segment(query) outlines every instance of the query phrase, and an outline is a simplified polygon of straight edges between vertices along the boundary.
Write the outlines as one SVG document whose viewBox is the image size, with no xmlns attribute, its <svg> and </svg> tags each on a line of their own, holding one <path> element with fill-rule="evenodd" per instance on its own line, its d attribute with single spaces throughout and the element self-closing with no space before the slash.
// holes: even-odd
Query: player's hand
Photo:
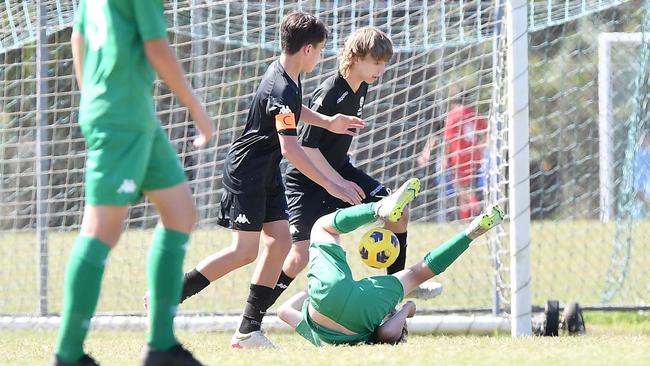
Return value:
<svg viewBox="0 0 650 366">
<path fill-rule="evenodd" d="M 361 187 L 354 182 L 343 179 L 339 184 L 341 186 L 346 190 L 348 191 L 352 191 L 356 192 L 359 196 L 361 200 L 365 199 L 366 198 L 365 193 Z"/>
<path fill-rule="evenodd" d="M 408 313 L 407 318 L 411 318 L 415 315 L 416 311 L 416 306 L 414 302 L 412 301 L 407 301 L 403 306 L 402 308 L 408 310 Z"/>
<path fill-rule="evenodd" d="M 201 105 L 195 108 L 190 110 L 195 125 L 199 131 L 199 135 L 193 140 L 193 145 L 196 147 L 203 147 L 207 145 L 212 137 L 213 133 L 213 124 L 205 109 Z"/>
<path fill-rule="evenodd" d="M 330 131 L 339 134 L 344 134 L 353 136 L 357 135 L 355 131 L 351 131 L 350 129 L 359 129 L 365 127 L 365 122 L 359 118 L 345 115 L 339 113 L 329 118 L 330 119 L 330 123 L 327 128 Z"/>
<path fill-rule="evenodd" d="M 339 184 L 332 182 L 326 189 L 329 194 L 349 204 L 354 205 L 360 204 L 362 200 L 361 196 L 353 189 L 346 188 Z"/>
</svg>

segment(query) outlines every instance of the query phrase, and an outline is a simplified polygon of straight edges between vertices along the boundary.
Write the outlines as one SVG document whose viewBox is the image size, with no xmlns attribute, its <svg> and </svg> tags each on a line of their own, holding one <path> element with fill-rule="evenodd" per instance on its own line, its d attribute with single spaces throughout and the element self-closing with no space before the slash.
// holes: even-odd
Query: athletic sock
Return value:
<svg viewBox="0 0 650 366">
<path fill-rule="evenodd" d="M 91 319 L 95 311 L 100 292 L 101 283 L 107 258 L 111 248 L 99 240 L 86 236 L 79 236 L 72 250 L 66 271 L 64 286 L 64 304 L 59 331 L 56 353 L 61 361 L 69 363 L 76 363 L 83 355 L 83 344 L 88 331 Z"/>
<path fill-rule="evenodd" d="M 270 300 L 274 290 L 273 288 L 255 284 L 251 284 L 249 294 L 241 323 L 239 329 L 240 333 L 245 334 L 260 330 L 262 321 L 268 307 L 270 307 Z"/>
<path fill-rule="evenodd" d="M 189 272 L 185 273 L 183 277 L 183 282 L 182 293 L 180 301 L 181 303 L 190 297 L 200 292 L 210 284 L 209 280 L 195 268 Z"/>
<path fill-rule="evenodd" d="M 183 272 L 182 268 L 188 242 L 189 234 L 168 229 L 159 226 L 155 229 L 153 239 L 148 258 L 148 286 L 150 291 L 149 310 L 150 308 L 148 345 L 155 350 L 161 351 L 169 349 L 177 344 L 173 328 L 173 322 L 179 302 L 182 290 Z"/>
<path fill-rule="evenodd" d="M 282 271 L 270 298 L 269 301 L 270 302 L 269 307 L 273 305 L 281 295 L 288 287 L 292 282 L 295 279 L 290 277 L 283 271 Z"/>
<path fill-rule="evenodd" d="M 395 233 L 395 234 L 399 241 L 400 247 L 400 251 L 398 256 L 396 260 L 392 265 L 387 268 L 387 274 L 390 275 L 400 271 L 405 268 L 407 248 L 407 231 L 402 233 Z"/>
<path fill-rule="evenodd" d="M 464 232 L 458 234 L 454 237 L 431 251 L 424 257 L 424 261 L 434 274 L 438 275 L 445 271 L 448 266 L 453 262 L 468 248 L 471 241 Z"/>
<path fill-rule="evenodd" d="M 361 204 L 341 209 L 336 212 L 334 217 L 333 224 L 334 228 L 341 233 L 348 233 L 368 223 L 376 221 L 375 214 L 375 210 L 376 202 L 371 203 Z"/>
</svg>

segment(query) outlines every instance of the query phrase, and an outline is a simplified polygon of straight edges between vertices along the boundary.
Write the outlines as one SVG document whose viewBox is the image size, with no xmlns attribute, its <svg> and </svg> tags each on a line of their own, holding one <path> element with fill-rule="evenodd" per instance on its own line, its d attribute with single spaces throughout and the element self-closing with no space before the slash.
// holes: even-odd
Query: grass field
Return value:
<svg viewBox="0 0 650 366">
<path fill-rule="evenodd" d="M 179 337 L 205 364 L 237 366 L 260 364 L 271 366 L 302 365 L 316 366 L 357 365 L 493 365 L 650 365 L 650 314 L 588 313 L 587 320 L 588 335 L 577 337 L 564 336 L 552 338 L 538 337 L 516 339 L 505 336 L 410 336 L 408 343 L 396 346 L 314 347 L 295 334 L 274 332 L 269 334 L 279 348 L 272 350 L 239 351 L 228 348 L 231 333 L 217 332 L 179 332 Z M 0 364 L 5 366 L 44 365 L 51 359 L 56 335 L 54 331 L 0 331 L 2 350 L 0 354 Z M 125 331 L 97 331 L 90 334 L 86 348 L 104 365 L 137 365 L 141 348 L 145 340 L 145 332 Z"/>
</svg>

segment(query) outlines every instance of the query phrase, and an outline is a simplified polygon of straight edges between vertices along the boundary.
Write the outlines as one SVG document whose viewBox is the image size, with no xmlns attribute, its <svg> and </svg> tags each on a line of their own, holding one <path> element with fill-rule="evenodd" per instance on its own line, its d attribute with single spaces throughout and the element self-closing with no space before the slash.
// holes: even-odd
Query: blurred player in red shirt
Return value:
<svg viewBox="0 0 650 366">
<path fill-rule="evenodd" d="M 459 213 L 459 219 L 467 219 L 479 214 L 481 209 L 476 189 L 476 182 L 479 176 L 480 167 L 487 135 L 487 122 L 474 107 L 466 104 L 462 96 L 452 102 L 445 121 L 444 134 L 446 158 L 443 162 L 442 168 L 451 170 L 453 180 L 458 197 Z"/>
<path fill-rule="evenodd" d="M 477 191 L 477 187 L 487 134 L 487 122 L 473 106 L 466 104 L 468 99 L 465 94 L 461 94 L 451 101 L 445 121 L 443 134 L 444 142 L 444 157 L 441 163 L 442 172 L 448 172 L 453 183 L 458 199 L 458 215 L 460 219 L 467 219 L 479 214 L 481 210 L 480 200 Z M 427 143 L 419 160 L 420 166 L 426 165 L 430 157 L 430 152 L 436 139 L 432 138 Z"/>
</svg>

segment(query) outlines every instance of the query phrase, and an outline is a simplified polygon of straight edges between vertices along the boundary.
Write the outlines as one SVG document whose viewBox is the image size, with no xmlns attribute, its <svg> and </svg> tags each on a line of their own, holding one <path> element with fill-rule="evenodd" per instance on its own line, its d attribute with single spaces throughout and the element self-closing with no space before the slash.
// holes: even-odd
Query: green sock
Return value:
<svg viewBox="0 0 650 366">
<path fill-rule="evenodd" d="M 84 355 L 83 344 L 98 301 L 106 259 L 110 251 L 110 247 L 104 243 L 91 237 L 79 236 L 72 250 L 67 266 L 64 285 L 64 304 L 59 331 L 56 353 L 61 360 L 67 363 L 75 363 Z"/>
<path fill-rule="evenodd" d="M 348 233 L 358 228 L 363 225 L 376 220 L 375 215 L 375 202 L 357 205 L 341 209 L 336 212 L 334 217 L 333 224 L 334 228 L 341 233 Z"/>
<path fill-rule="evenodd" d="M 448 266 L 452 263 L 468 248 L 471 241 L 463 231 L 425 255 L 424 261 L 434 274 L 438 275 L 445 271 Z"/>
<path fill-rule="evenodd" d="M 156 350 L 166 350 L 177 344 L 173 328 L 173 322 L 180 299 L 182 290 L 183 268 L 183 263 L 189 238 L 189 234 L 171 230 L 158 226 L 155 230 L 153 239 L 148 258 L 148 287 L 150 292 L 149 307 L 149 330 L 148 343 L 150 347 Z"/>
</svg>

